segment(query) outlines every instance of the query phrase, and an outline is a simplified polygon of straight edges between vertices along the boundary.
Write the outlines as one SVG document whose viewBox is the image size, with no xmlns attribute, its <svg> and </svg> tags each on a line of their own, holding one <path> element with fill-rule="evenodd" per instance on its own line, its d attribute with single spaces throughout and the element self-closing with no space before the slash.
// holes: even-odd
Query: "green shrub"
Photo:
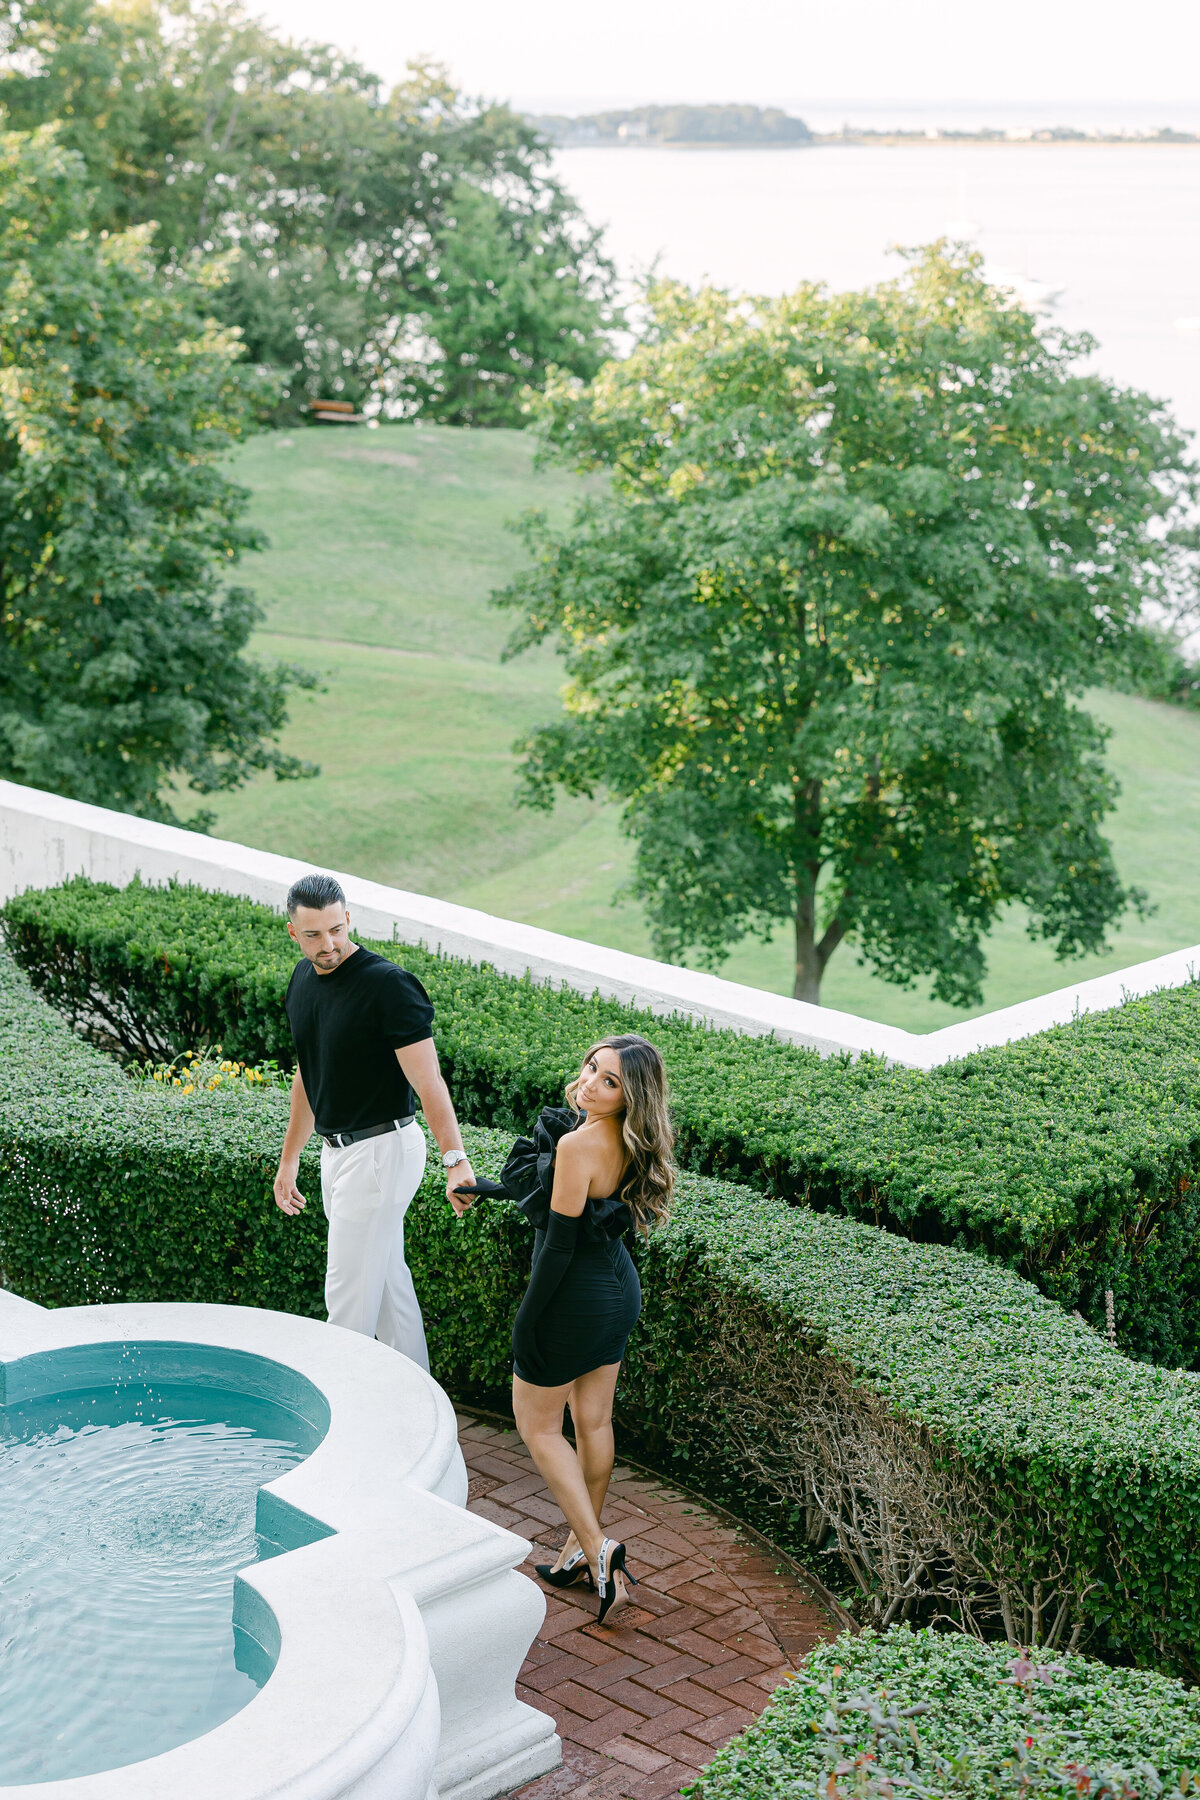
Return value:
<svg viewBox="0 0 1200 1800">
<path fill-rule="evenodd" d="M 621 1429 L 653 1461 L 810 1555 L 835 1550 L 858 1584 L 861 1612 L 883 1623 L 936 1610 L 1016 1642 L 1081 1640 L 1121 1657 L 1200 1668 L 1200 1378 L 1131 1362 L 1013 1273 L 948 1247 L 920 1245 L 836 1214 L 812 1213 L 713 1179 L 685 1175 L 673 1223 L 637 1251 L 647 1302 L 620 1387 Z M 278 1090 L 238 1083 L 190 1092 L 131 1077 L 79 1039 L 0 958 L 0 1265 L 13 1288 L 48 1305 L 119 1299 L 223 1301 L 321 1315 L 325 1238 L 314 1152 L 302 1158 L 306 1214 L 286 1219 L 270 1200 L 287 1101 Z M 435 1163 L 410 1211 L 407 1241 L 438 1378 L 457 1396 L 503 1399 L 508 1383 L 510 1325 L 528 1270 L 529 1227 L 508 1203 L 479 1202 L 461 1223 L 449 1212 Z M 510 1134 L 470 1129 L 466 1142 L 480 1172 L 498 1173 Z"/>
<path fill-rule="evenodd" d="M 682 1161 L 696 1169 L 870 1221 L 916 1239 L 979 1250 L 1028 1276 L 1062 1304 L 1103 1325 L 1106 1290 L 1113 1290 L 1120 1340 L 1133 1352 L 1169 1364 L 1193 1362 L 1200 1344 L 1200 985 L 1166 992 L 999 1049 L 977 1053 L 929 1074 L 887 1068 L 875 1058 L 827 1060 L 790 1044 L 703 1029 L 407 947 L 374 944 L 421 976 L 437 1004 L 437 1039 L 463 1117 L 522 1128 L 542 1105 L 556 1101 L 588 1041 L 618 1029 L 642 1029 L 661 1045 L 670 1071 Z M 296 954 L 277 913 L 246 900 L 183 886 L 112 888 L 78 879 L 53 890 L 21 894 L 0 912 L 10 951 L 42 992 L 69 1016 L 138 1055 L 162 1056 L 208 1042 L 246 1060 L 290 1062 L 291 1046 L 281 1000 Z"/>
<path fill-rule="evenodd" d="M 1200 1762 L 1200 1695 L 1170 1678 L 1066 1654 L 1040 1659 L 1040 1668 L 1013 1662 L 1012 1651 L 969 1638 L 901 1628 L 882 1635 L 871 1631 L 819 1646 L 755 1724 L 723 1747 L 690 1792 L 698 1800 L 782 1800 L 884 1792 L 890 1779 L 902 1797 L 911 1781 L 927 1792 L 989 1800 L 998 1792 L 1027 1795 L 1154 1795 L 1165 1787 L 1187 1793 Z"/>
<path fill-rule="evenodd" d="M 135 1059 L 157 1059 L 211 1043 L 254 1064 L 272 1060 L 290 1068 L 294 1051 L 282 1000 L 299 952 L 287 935 L 281 915 L 248 900 L 184 885 L 111 887 L 79 877 L 53 890 L 24 892 L 0 908 L 0 921 L 10 953 L 41 993 L 67 1017 Z M 670 1057 L 685 1133 L 695 1133 L 694 1156 L 719 1165 L 724 1143 L 736 1157 L 737 1108 L 767 1107 L 778 1096 L 826 1079 L 826 1066 L 815 1053 L 777 1042 L 706 1031 L 677 1018 L 665 1019 L 607 1000 L 500 975 L 494 969 L 440 956 L 417 946 L 362 940 L 382 954 L 401 960 L 427 985 L 438 1009 L 437 1044 L 453 1076 L 459 1110 L 477 1121 L 521 1128 L 545 1105 L 559 1101 L 589 1042 L 623 1028 L 653 1031 Z M 866 1063 L 861 1074 L 882 1073 L 882 1065 Z"/>
<path fill-rule="evenodd" d="M 323 1223 L 306 1216 L 290 1237 L 280 1228 L 289 1222 L 269 1203 L 287 1111 L 285 1094 L 234 1084 L 200 1094 L 129 1077 L 110 1058 L 80 1042 L 58 1015 L 38 1001 L 7 958 L 0 957 L 0 1262 L 5 1284 L 46 1305 L 158 1299 L 231 1301 L 312 1313 L 319 1310 L 324 1256 Z M 303 1178 L 319 1194 L 318 1160 L 310 1149 L 304 1157 Z"/>
</svg>

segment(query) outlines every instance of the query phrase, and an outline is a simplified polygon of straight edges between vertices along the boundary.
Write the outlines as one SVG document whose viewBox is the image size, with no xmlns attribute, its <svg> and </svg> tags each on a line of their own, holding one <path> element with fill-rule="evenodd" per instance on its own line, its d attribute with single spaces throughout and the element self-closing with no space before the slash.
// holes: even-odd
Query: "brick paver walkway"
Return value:
<svg viewBox="0 0 1200 1800">
<path fill-rule="evenodd" d="M 554 1716 L 563 1742 L 563 1766 L 520 1790 L 520 1800 L 664 1800 L 694 1779 L 716 1748 L 751 1722 L 799 1658 L 837 1628 L 784 1563 L 663 1481 L 617 1466 L 604 1519 L 610 1534 L 624 1539 L 638 1585 L 613 1626 L 597 1627 L 595 1595 L 579 1588 L 561 1594 L 547 1588 L 546 1620 L 521 1673 L 517 1695 Z M 515 1431 L 461 1413 L 460 1438 L 470 1477 L 470 1509 L 534 1542 L 528 1563 L 550 1560 L 568 1535 L 559 1513 Z"/>
</svg>

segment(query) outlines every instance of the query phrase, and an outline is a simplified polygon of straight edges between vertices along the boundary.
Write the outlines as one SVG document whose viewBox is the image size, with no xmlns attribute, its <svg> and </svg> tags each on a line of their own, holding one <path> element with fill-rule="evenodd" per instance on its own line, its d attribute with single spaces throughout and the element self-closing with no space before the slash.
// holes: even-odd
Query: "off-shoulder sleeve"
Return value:
<svg viewBox="0 0 1200 1800">
<path fill-rule="evenodd" d="M 516 1139 L 501 1176 L 505 1189 L 536 1229 L 545 1231 L 550 1215 L 556 1152 L 560 1139 L 576 1128 L 580 1117 L 566 1108 L 548 1108 L 542 1111 L 532 1136 Z M 579 1236 L 585 1241 L 595 1243 L 618 1239 L 633 1226 L 629 1207 L 616 1196 L 600 1199 L 588 1198 L 579 1221 Z"/>
<path fill-rule="evenodd" d="M 547 1108 L 540 1115 L 532 1137 L 520 1137 L 515 1141 L 500 1177 L 507 1192 L 536 1229 L 546 1229 L 553 1188 L 555 1156 L 559 1140 L 575 1127 L 578 1117 L 566 1108 Z"/>
<path fill-rule="evenodd" d="M 536 1382 L 546 1366 L 537 1342 L 537 1327 L 539 1320 L 557 1291 L 572 1259 L 578 1234 L 579 1219 L 550 1211 L 542 1250 L 535 1260 L 527 1290 L 514 1321 L 512 1338 L 516 1373 L 523 1379 Z"/>
<path fill-rule="evenodd" d="M 597 1242 L 617 1240 L 633 1227 L 633 1217 L 629 1206 L 616 1195 L 601 1199 L 588 1198 L 581 1219 L 581 1234 L 586 1241 Z"/>
</svg>

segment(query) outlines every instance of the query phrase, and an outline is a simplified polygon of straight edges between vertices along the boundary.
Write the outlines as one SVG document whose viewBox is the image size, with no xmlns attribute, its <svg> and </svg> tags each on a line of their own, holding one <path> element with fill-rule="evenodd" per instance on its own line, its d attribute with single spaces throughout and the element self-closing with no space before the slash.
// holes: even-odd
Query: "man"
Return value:
<svg viewBox="0 0 1200 1800">
<path fill-rule="evenodd" d="M 432 1038 L 433 1005 L 418 978 L 351 940 L 344 891 L 330 875 L 314 873 L 295 881 L 287 898 L 288 932 L 302 952 L 284 999 L 297 1054 L 289 1121 L 274 1187 L 275 1202 L 286 1215 L 297 1215 L 306 1203 L 296 1184 L 300 1154 L 314 1129 L 325 1139 L 321 1154 L 322 1199 L 329 1225 L 325 1297 L 330 1322 L 379 1339 L 429 1369 L 422 1318 L 404 1252 L 404 1215 L 422 1179 L 426 1157 L 426 1137 L 414 1118 L 418 1098 L 447 1170 L 447 1199 L 460 1217 L 467 1204 L 453 1190 L 475 1180 Z"/>
</svg>

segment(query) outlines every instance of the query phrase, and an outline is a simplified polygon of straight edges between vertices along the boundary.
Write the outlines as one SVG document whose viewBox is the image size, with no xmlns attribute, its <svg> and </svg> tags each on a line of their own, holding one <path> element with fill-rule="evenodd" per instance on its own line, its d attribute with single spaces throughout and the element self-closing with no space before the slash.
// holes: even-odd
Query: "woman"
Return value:
<svg viewBox="0 0 1200 1800">
<path fill-rule="evenodd" d="M 607 1038 L 587 1052 L 579 1077 L 566 1089 L 567 1107 L 544 1110 L 532 1139 L 518 1139 L 503 1172 L 501 1190 L 513 1197 L 537 1229 L 530 1282 L 514 1323 L 513 1409 L 518 1430 L 572 1530 L 555 1564 L 538 1565 L 538 1574 L 555 1587 L 593 1584 L 600 1598 L 599 1622 L 627 1604 L 625 1545 L 604 1536 L 600 1521 L 614 1461 L 612 1404 L 626 1341 L 641 1312 L 638 1274 L 622 1238 L 631 1228 L 647 1233 L 667 1215 L 675 1178 L 664 1070 L 660 1053 L 645 1038 L 631 1034 Z M 576 1447 L 563 1437 L 564 1408 L 570 1405 Z M 494 1184 L 482 1182 L 462 1193 L 496 1191 Z"/>
</svg>

